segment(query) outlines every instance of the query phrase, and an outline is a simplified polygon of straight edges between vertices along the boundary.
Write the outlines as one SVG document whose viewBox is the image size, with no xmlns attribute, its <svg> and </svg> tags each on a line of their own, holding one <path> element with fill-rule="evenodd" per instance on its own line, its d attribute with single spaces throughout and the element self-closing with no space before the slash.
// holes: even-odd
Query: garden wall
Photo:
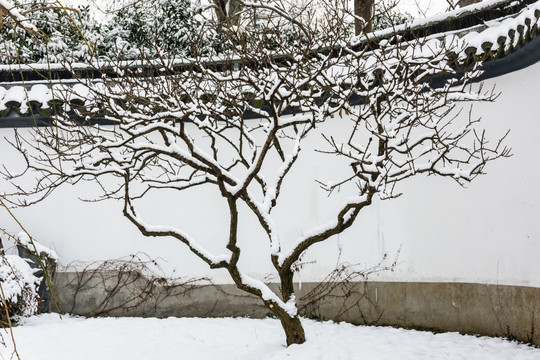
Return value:
<svg viewBox="0 0 540 360">
<path fill-rule="evenodd" d="M 356 324 L 382 326 L 386 325 L 424 330 L 443 331 L 458 331 L 462 333 L 504 337 L 540 346 L 540 315 L 538 309 L 540 302 L 540 288 L 483 284 L 430 282 L 370 282 L 347 282 L 305 283 L 295 288 L 298 299 L 299 312 L 302 316 L 322 320 L 346 321 Z M 233 285 L 204 283 L 180 282 L 173 286 L 166 286 L 133 273 L 110 272 L 86 273 L 64 272 L 58 274 L 55 281 L 62 311 L 87 316 L 200 317 L 243 317 L 262 318 L 270 315 L 259 299 L 239 290 Z M 279 285 L 272 284 L 276 291 Z"/>
</svg>

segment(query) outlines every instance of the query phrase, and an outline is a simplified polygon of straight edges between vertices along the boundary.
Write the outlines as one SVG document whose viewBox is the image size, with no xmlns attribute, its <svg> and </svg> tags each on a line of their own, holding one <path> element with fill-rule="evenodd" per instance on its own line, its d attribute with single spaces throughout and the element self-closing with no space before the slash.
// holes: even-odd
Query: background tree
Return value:
<svg viewBox="0 0 540 360">
<path fill-rule="evenodd" d="M 193 51 L 202 51 L 206 54 L 212 47 L 212 33 L 209 38 L 202 39 L 202 44 L 192 48 L 192 40 L 200 30 L 201 22 L 196 18 L 202 14 L 203 9 L 199 3 L 185 0 L 167 0 L 163 1 L 155 1 L 137 2 L 130 6 L 124 7 L 117 11 L 111 19 L 103 24 L 104 32 L 104 46 L 101 50 L 103 56 L 117 57 L 122 52 L 126 60 L 136 59 L 140 57 L 140 53 L 144 52 L 146 56 L 155 56 L 159 52 L 174 55 L 192 56 Z"/>
<path fill-rule="evenodd" d="M 58 5 L 52 5 L 43 0 L 32 0 L 24 3 L 16 2 L 19 14 L 28 28 L 37 29 L 33 31 L 27 31 L 15 22 L 5 20 L 0 31 L 3 40 L 0 44 L 0 63 L 7 64 L 59 62 L 85 62 L 94 57 L 117 59 L 121 56 L 124 60 L 138 59 L 142 53 L 146 56 L 157 56 L 157 52 L 178 53 L 184 56 L 191 56 L 191 51 L 196 50 L 207 54 L 220 48 L 215 38 L 215 32 L 205 31 L 206 37 L 195 49 L 191 45 L 191 41 L 200 31 L 203 9 L 197 1 L 173 0 L 136 2 L 130 6 L 123 7 L 106 18 L 97 20 L 94 16 L 90 6 L 79 6 L 75 8 L 68 8 Z"/>
<path fill-rule="evenodd" d="M 90 7 L 68 8 L 56 3 L 52 4 L 41 0 L 33 0 L 22 3 L 17 0 L 13 3 L 24 22 L 4 22 L 4 26 L 0 27 L 0 33 L 3 40 L 0 44 L 0 64 L 42 63 L 59 58 L 66 59 L 73 62 L 87 60 L 93 53 L 94 49 L 91 45 L 102 41 L 101 28 L 91 15 Z M 25 27 L 18 26 L 22 23 Z"/>
<path fill-rule="evenodd" d="M 213 0 L 213 5 L 219 27 L 235 26 L 239 25 L 243 8 L 242 1 L 238 0 Z"/>
<path fill-rule="evenodd" d="M 393 27 L 394 26 L 413 21 L 414 19 L 412 15 L 397 8 L 398 2 L 393 0 L 383 0 L 379 1 L 369 0 L 354 0 L 354 32 L 357 37 L 359 35 L 363 32 L 371 32 L 375 30 L 379 30 Z"/>
<path fill-rule="evenodd" d="M 374 0 L 354 0 L 355 29 L 355 35 L 359 35 L 363 32 L 373 32 L 373 14 Z"/>
<path fill-rule="evenodd" d="M 21 206 L 39 202 L 62 184 L 89 181 L 101 185 L 102 194 L 93 200 L 116 199 L 123 203 L 123 214 L 147 237 L 173 237 L 213 269 L 225 269 L 237 287 L 260 298 L 269 311 L 280 319 L 288 345 L 306 341 L 297 310 L 293 283 L 295 262 L 312 246 L 327 240 L 349 228 L 374 198 L 391 199 L 399 196 L 400 183 L 419 174 L 447 176 L 461 184 L 473 180 L 489 161 L 509 155 L 500 140 L 491 146 L 482 131 L 477 131 L 477 119 L 457 117 L 462 102 L 493 100 L 495 94 L 470 87 L 470 83 L 479 73 L 478 69 L 463 73 L 457 71 L 454 62 L 460 45 L 449 37 L 425 44 L 417 40 L 406 44 L 397 36 L 373 43 L 351 44 L 347 32 L 346 13 L 330 5 L 325 11 L 326 21 L 308 20 L 279 6 L 261 2 L 243 4 L 242 31 L 223 27 L 220 34 L 224 50 L 215 61 L 195 51 L 192 57 L 171 58 L 160 51 L 156 57 L 140 59 L 147 71 L 127 68 L 120 60 L 112 67 L 95 60 L 87 65 L 102 73 L 100 80 L 79 78 L 76 87 L 56 87 L 56 98 L 64 100 L 53 126 L 34 129 L 30 137 L 17 134 L 13 143 L 25 160 L 28 168 L 21 174 L 4 174 L 15 183 L 10 199 Z M 319 184 L 332 195 L 337 188 L 350 195 L 330 220 L 297 238 L 281 238 L 275 212 L 291 210 L 280 208 L 281 190 L 302 153 L 302 144 L 308 137 L 325 144 L 320 150 L 344 160 L 343 179 Z M 213 189 L 227 209 L 228 231 L 214 241 L 221 244 L 221 253 L 212 253 L 199 240 L 173 224 L 151 224 L 146 221 L 143 201 L 151 201 L 155 193 L 164 192 L 174 202 L 174 194 L 189 191 L 209 191 Z M 238 238 L 254 235 L 238 233 L 241 223 L 257 220 L 262 235 L 251 240 L 267 244 L 268 257 L 281 284 L 277 293 L 261 280 L 249 276 L 241 267 L 242 250 Z M 191 43 L 195 47 L 205 35 L 202 31 Z M 108 126 L 93 125 L 96 119 L 110 121 Z M 430 75 L 445 73 L 432 85 Z M 30 189 L 22 185 L 27 177 L 34 183 Z"/>
<path fill-rule="evenodd" d="M 414 18 L 410 13 L 400 11 L 397 7 L 398 2 L 389 2 L 379 1 L 374 4 L 373 15 L 373 30 L 380 30 L 394 27 L 401 24 L 413 22 Z"/>
</svg>

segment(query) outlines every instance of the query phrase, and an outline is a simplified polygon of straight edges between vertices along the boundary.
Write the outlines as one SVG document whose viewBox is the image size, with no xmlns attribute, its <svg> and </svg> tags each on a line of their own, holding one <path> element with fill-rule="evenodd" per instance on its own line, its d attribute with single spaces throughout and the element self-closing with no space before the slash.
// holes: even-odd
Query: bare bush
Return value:
<svg viewBox="0 0 540 360">
<path fill-rule="evenodd" d="M 64 295 L 63 302 L 63 311 L 88 316 L 121 316 L 127 314 L 145 316 L 155 315 L 159 306 L 167 299 L 189 294 L 195 287 L 210 282 L 207 278 L 173 278 L 162 274 L 156 260 L 150 259 L 146 254 L 136 254 L 124 259 L 89 262 L 85 263 L 78 262 L 72 263 L 62 268 L 62 273 L 73 273 L 73 277 L 59 284 L 58 291 Z M 88 295 L 94 293 L 92 301 L 88 301 Z M 69 298 L 65 296 L 69 293 Z"/>
<path fill-rule="evenodd" d="M 339 302 L 339 307 L 336 307 L 333 312 L 333 318 L 339 319 L 340 318 L 353 310 L 357 311 L 365 325 L 375 325 L 383 314 L 381 311 L 373 320 L 367 318 L 361 305 L 364 301 L 374 305 L 367 293 L 367 283 L 370 277 L 382 272 L 393 272 L 397 266 L 400 250 L 398 250 L 392 262 L 388 264 L 388 255 L 386 252 L 377 264 L 366 268 L 359 264 L 353 264 L 341 261 L 342 250 L 340 246 L 338 259 L 335 269 L 328 273 L 321 282 L 299 299 L 299 313 L 305 316 L 309 316 L 320 319 L 323 318 L 320 309 L 324 302 L 335 301 Z"/>
</svg>

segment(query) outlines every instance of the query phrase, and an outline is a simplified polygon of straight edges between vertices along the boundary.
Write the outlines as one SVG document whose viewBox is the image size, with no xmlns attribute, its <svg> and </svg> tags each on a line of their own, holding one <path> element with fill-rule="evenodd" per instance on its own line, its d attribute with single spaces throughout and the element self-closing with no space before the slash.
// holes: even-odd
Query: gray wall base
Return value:
<svg viewBox="0 0 540 360">
<path fill-rule="evenodd" d="M 462 333 L 507 337 L 540 346 L 540 288 L 463 283 L 389 282 L 370 282 L 364 283 L 304 283 L 297 292 L 300 314 L 323 320 L 347 321 L 356 324 L 384 325 L 440 331 L 458 331 Z M 164 286 L 164 279 L 149 280 L 137 273 L 105 272 L 97 273 L 87 272 L 83 273 L 63 272 L 56 274 L 55 283 L 62 311 L 87 316 L 217 317 L 242 316 L 260 318 L 268 315 L 268 311 L 258 299 L 239 290 L 233 285 L 195 284 L 190 281 L 173 286 Z"/>
</svg>

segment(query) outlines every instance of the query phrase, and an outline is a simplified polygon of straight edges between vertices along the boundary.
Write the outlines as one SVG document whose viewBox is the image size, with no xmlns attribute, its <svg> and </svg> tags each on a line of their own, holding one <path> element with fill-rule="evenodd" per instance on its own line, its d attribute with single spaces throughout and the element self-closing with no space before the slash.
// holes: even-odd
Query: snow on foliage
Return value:
<svg viewBox="0 0 540 360">
<path fill-rule="evenodd" d="M 40 303 L 39 288 L 43 280 L 43 270 L 40 265 L 44 265 L 50 268 L 52 264 L 57 261 L 58 257 L 54 251 L 42 245 L 29 237 L 26 233 L 22 231 L 16 234 L 11 234 L 3 230 L 0 239 L 0 243 L 4 248 L 0 248 L 0 284 L 2 288 L 4 297 L 0 299 L 0 316 L 4 321 L 6 316 L 5 303 L 7 307 L 8 316 L 28 316 L 38 313 Z M 40 256 L 42 264 L 38 264 L 38 260 L 35 255 L 36 251 Z"/>
<path fill-rule="evenodd" d="M 120 53 L 123 60 L 135 60 L 145 56 L 151 58 L 164 51 L 173 56 L 193 56 L 202 53 L 208 55 L 224 52 L 219 33 L 215 31 L 207 20 L 212 16 L 211 11 L 198 1 L 180 0 L 166 0 L 138 1 L 128 6 L 121 7 L 111 15 L 101 19 L 96 19 L 90 6 L 64 7 L 41 0 L 22 1 L 16 0 L 11 4 L 5 0 L 1 0 L 4 5 L 19 22 L 12 25 L 5 24 L 0 30 L 3 40 L 0 44 L 0 64 L 7 64 L 60 62 L 64 63 L 83 62 L 91 58 L 116 58 Z M 377 30 L 412 20 L 410 14 L 397 12 L 395 5 L 377 2 L 375 10 L 374 25 Z M 344 29 L 352 36 L 352 22 Z M 32 33 L 26 33 L 22 24 L 32 29 Z M 34 37 L 34 33 L 42 34 L 42 37 Z M 291 29 L 284 28 L 280 30 L 287 32 Z M 293 35 L 294 31 L 289 33 L 289 37 Z M 28 14 L 22 17 L 21 12 Z"/>
<path fill-rule="evenodd" d="M 153 57 L 160 51 L 176 52 L 180 55 L 191 55 L 192 42 L 202 30 L 202 24 L 196 17 L 202 10 L 196 1 L 178 0 L 167 0 L 143 2 L 136 2 L 131 6 L 123 7 L 111 17 L 97 21 L 89 5 L 76 8 L 69 8 L 39 0 L 24 2 L 16 0 L 12 9 L 19 9 L 28 14 L 25 23 L 34 28 L 41 36 L 37 38 L 15 25 L 5 24 L 0 30 L 3 40 L 0 44 L 0 63 L 7 64 L 60 62 L 65 63 L 82 62 L 94 57 L 106 59 L 119 54 L 127 61 L 144 57 Z M 210 38 L 201 39 L 209 52 L 213 45 L 210 33 Z"/>
<path fill-rule="evenodd" d="M 0 63 L 12 64 L 46 62 L 63 54 L 62 58 L 77 59 L 86 59 L 92 51 L 89 43 L 101 42 L 98 28 L 92 19 L 88 8 L 80 8 L 76 15 L 68 13 L 67 9 L 57 4 L 36 0 L 25 2 L 15 0 L 13 5 L 22 13 L 26 13 L 24 23 L 32 27 L 36 31 L 28 32 L 17 24 L 4 24 L 0 30 L 3 40 L 0 44 Z"/>
<path fill-rule="evenodd" d="M 17 255 L 0 255 L 0 281 L 10 315 L 16 315 L 29 316 L 37 313 L 39 301 L 37 291 L 40 281 L 34 274 L 36 270 L 31 268 L 29 264 L 23 259 Z M 3 315 L 5 310 L 3 301 L 0 306 Z"/>
<path fill-rule="evenodd" d="M 15 235 L 16 241 L 17 239 L 17 244 L 27 249 L 31 252 L 36 252 L 41 255 L 47 256 L 50 260 L 58 260 L 58 256 L 55 251 L 49 248 L 30 238 L 26 232 L 22 231 Z"/>
</svg>

